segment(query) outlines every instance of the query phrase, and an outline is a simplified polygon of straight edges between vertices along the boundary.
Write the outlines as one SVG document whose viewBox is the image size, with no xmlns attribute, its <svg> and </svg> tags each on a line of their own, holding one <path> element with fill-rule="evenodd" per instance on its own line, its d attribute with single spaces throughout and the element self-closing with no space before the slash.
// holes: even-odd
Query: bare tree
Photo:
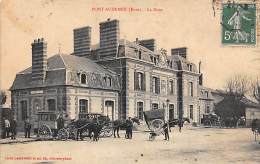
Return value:
<svg viewBox="0 0 260 164">
<path fill-rule="evenodd" d="M 226 92 L 231 95 L 233 95 L 239 97 L 243 97 L 248 91 L 248 83 L 249 81 L 247 76 L 245 75 L 239 74 L 237 74 L 227 80 L 225 88 L 226 88 Z"/>
<path fill-rule="evenodd" d="M 2 105 L 6 103 L 7 96 L 5 91 L 1 90 L 0 91 L 0 105 Z"/>
<path fill-rule="evenodd" d="M 251 86 L 251 90 L 252 94 L 256 100 L 260 103 L 260 81 L 257 77 L 256 79 L 252 81 Z"/>
</svg>

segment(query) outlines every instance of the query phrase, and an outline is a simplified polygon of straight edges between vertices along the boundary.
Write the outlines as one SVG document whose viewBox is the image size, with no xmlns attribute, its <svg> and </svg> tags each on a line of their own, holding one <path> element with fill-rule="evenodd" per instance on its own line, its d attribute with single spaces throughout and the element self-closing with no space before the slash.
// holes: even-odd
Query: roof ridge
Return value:
<svg viewBox="0 0 260 164">
<path fill-rule="evenodd" d="M 59 55 L 62 61 L 65 68 L 68 68 L 66 62 L 65 64 L 65 60 L 64 60 L 62 55 L 60 53 L 57 55 Z"/>
</svg>

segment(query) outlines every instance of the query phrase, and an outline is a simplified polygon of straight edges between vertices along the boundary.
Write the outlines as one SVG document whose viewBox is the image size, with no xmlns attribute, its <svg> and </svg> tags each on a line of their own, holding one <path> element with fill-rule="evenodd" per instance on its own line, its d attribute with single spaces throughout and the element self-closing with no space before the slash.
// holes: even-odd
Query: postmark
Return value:
<svg viewBox="0 0 260 164">
<path fill-rule="evenodd" d="M 239 3 L 235 3 L 231 4 L 227 3 L 222 5 L 222 31 L 221 35 L 222 40 L 222 44 L 229 45 L 256 45 L 256 4 Z"/>
</svg>

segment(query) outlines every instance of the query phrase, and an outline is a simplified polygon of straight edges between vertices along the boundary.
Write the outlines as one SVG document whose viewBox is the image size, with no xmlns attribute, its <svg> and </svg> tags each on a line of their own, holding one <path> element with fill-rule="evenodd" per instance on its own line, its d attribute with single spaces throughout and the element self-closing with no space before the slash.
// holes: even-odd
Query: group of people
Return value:
<svg viewBox="0 0 260 164">
<path fill-rule="evenodd" d="M 3 129 L 2 138 L 4 139 L 12 137 L 10 138 L 14 140 L 16 139 L 17 131 L 17 122 L 15 118 L 9 119 L 8 119 L 4 117 L 3 120 Z M 31 126 L 32 126 L 28 117 L 27 116 L 24 122 L 24 126 L 25 138 L 30 138 L 30 136 Z"/>
</svg>

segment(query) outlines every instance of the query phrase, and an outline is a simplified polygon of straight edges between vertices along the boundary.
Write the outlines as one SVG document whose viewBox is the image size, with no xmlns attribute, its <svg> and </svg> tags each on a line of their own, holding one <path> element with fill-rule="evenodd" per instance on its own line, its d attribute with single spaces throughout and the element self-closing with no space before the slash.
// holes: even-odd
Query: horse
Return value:
<svg viewBox="0 0 260 164">
<path fill-rule="evenodd" d="M 88 133 L 87 137 L 88 136 L 91 140 L 92 138 L 92 133 L 94 134 L 93 137 L 93 141 L 98 141 L 100 132 L 103 126 L 102 124 L 98 123 L 98 121 L 96 120 L 80 119 L 78 120 L 76 120 L 75 123 L 77 131 L 76 140 L 78 141 L 79 137 L 82 141 L 85 136 L 84 137 L 83 133 Z"/>
<path fill-rule="evenodd" d="M 112 125 L 113 129 L 114 138 L 116 138 L 116 133 L 117 135 L 117 137 L 120 138 L 119 133 L 120 128 L 125 129 L 127 128 L 126 120 L 118 120 L 120 119 L 112 121 Z M 139 119 L 135 117 L 136 118 L 131 118 L 131 121 L 139 125 L 140 125 L 140 123 Z"/>
<path fill-rule="evenodd" d="M 170 127 L 175 127 L 175 125 L 178 125 L 179 127 L 179 132 L 181 132 L 181 128 L 182 128 L 184 123 L 186 122 L 190 123 L 190 119 L 185 117 L 181 119 L 174 119 L 169 121 L 169 127 L 172 128 Z"/>
<path fill-rule="evenodd" d="M 257 136 L 260 132 L 260 119 L 254 119 L 252 120 L 251 129 L 252 131 L 255 136 L 255 142 L 257 137 Z"/>
</svg>

